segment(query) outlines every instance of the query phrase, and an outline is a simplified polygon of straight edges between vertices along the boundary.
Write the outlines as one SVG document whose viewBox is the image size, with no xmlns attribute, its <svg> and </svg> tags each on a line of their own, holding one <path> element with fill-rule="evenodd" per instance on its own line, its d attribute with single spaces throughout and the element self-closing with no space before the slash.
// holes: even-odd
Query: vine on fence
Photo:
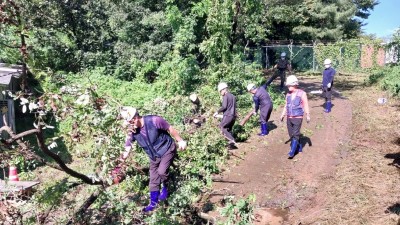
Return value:
<svg viewBox="0 0 400 225">
<path fill-rule="evenodd" d="M 334 68 L 344 72 L 352 72 L 361 71 L 362 69 L 361 65 L 367 64 L 369 60 L 372 60 L 372 67 L 378 67 L 378 59 L 379 49 L 383 48 L 378 40 L 358 39 L 354 39 L 346 41 L 341 41 L 334 43 L 324 44 L 320 43 L 316 44 L 314 48 L 314 53 L 318 66 L 321 70 L 323 67 L 323 61 L 328 58 L 332 60 Z M 367 57 L 362 57 L 363 54 L 368 55 L 369 53 L 371 58 Z M 368 48 L 372 52 L 365 52 Z"/>
</svg>

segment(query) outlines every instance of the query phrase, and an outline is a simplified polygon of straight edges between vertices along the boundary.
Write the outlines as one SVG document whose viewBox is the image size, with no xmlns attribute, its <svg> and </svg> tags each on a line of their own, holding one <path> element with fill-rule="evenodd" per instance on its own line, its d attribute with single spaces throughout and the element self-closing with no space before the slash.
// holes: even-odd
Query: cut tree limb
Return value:
<svg viewBox="0 0 400 225">
<path fill-rule="evenodd" d="M 21 140 L 24 137 L 32 134 L 36 134 L 38 132 L 37 129 L 34 129 L 23 132 L 17 135 L 13 132 L 11 128 L 7 126 L 4 126 L 0 128 L 0 133 L 5 130 L 10 136 L 10 138 L 5 141 L 8 144 L 10 144 L 14 142 L 14 141 L 19 145 L 21 149 L 17 149 L 18 153 L 22 155 L 28 155 L 30 156 L 39 162 L 40 162 L 50 167 L 58 170 L 62 170 L 62 168 L 58 166 L 59 165 L 53 163 L 47 162 L 41 157 L 34 152 L 33 151 L 29 151 L 29 147 Z"/>
<path fill-rule="evenodd" d="M 49 150 L 45 143 L 41 127 L 40 125 L 36 134 L 37 141 L 40 149 L 47 155 L 51 157 L 60 166 L 63 171 L 72 176 L 79 179 L 88 184 L 95 185 L 102 185 L 104 184 L 102 180 L 94 180 L 87 176 L 83 174 L 77 172 L 69 168 L 58 155 Z"/>
<path fill-rule="evenodd" d="M 90 196 L 81 206 L 74 214 L 74 217 L 69 220 L 67 224 L 68 225 L 70 225 L 74 224 L 83 218 L 86 211 L 104 191 L 105 190 L 101 187 L 97 188 Z"/>
<path fill-rule="evenodd" d="M 251 111 L 241 120 L 240 125 L 243 126 L 244 126 L 247 121 L 251 118 L 254 113 L 254 110 Z"/>
<path fill-rule="evenodd" d="M 29 149 L 28 146 L 20 139 L 29 135 L 34 134 L 36 135 L 37 141 L 39 147 L 43 152 L 54 160 L 57 164 L 55 167 L 54 165 L 51 167 L 61 170 L 70 175 L 81 180 L 85 183 L 93 185 L 102 185 L 105 183 L 101 180 L 94 180 L 89 177 L 85 175 L 70 169 L 58 155 L 49 150 L 45 142 L 41 126 L 37 129 L 28 130 L 17 135 L 13 132 L 11 128 L 7 126 L 0 127 L 0 132 L 5 131 L 12 137 L 5 141 L 8 143 L 11 143 L 15 141 L 22 149 L 22 153 L 27 153 Z M 29 151 L 38 161 L 43 162 L 48 165 L 50 165 L 46 161 L 39 156 Z"/>
</svg>

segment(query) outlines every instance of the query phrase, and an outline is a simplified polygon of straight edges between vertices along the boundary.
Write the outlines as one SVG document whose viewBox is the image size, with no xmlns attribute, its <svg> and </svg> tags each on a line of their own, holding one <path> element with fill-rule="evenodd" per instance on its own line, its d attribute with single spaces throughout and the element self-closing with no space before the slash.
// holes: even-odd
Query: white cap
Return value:
<svg viewBox="0 0 400 225">
<path fill-rule="evenodd" d="M 288 75 L 286 82 L 286 86 L 291 86 L 300 84 L 298 82 L 298 81 L 297 77 L 294 75 L 290 75 L 289 77 Z"/>
<path fill-rule="evenodd" d="M 137 109 L 133 107 L 128 106 L 124 106 L 123 108 L 122 106 L 120 113 L 122 117 L 125 121 L 129 121 L 128 122 L 132 120 L 133 118 L 134 117 L 139 115 Z"/>
<path fill-rule="evenodd" d="M 330 59 L 325 59 L 324 61 L 324 65 L 330 65 L 332 63 Z"/>
<path fill-rule="evenodd" d="M 281 57 L 285 57 L 286 55 L 285 51 L 284 53 L 283 51 L 281 54 Z"/>
<path fill-rule="evenodd" d="M 222 83 L 219 83 L 217 88 L 219 92 L 228 87 L 228 85 L 224 82 L 220 82 Z"/>
<path fill-rule="evenodd" d="M 190 95 L 189 98 L 192 102 L 195 102 L 197 99 L 198 98 L 196 94 L 194 93 Z"/>
<path fill-rule="evenodd" d="M 247 91 L 249 91 L 255 88 L 257 86 L 253 83 L 251 83 L 247 85 Z"/>
</svg>

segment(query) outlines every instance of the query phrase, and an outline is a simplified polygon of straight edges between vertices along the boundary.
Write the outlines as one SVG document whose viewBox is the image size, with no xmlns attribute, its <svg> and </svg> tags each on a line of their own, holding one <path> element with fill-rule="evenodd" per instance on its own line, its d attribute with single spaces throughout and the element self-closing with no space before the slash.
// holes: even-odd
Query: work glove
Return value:
<svg viewBox="0 0 400 225">
<path fill-rule="evenodd" d="M 120 161 L 124 162 L 129 155 L 129 154 L 131 150 L 131 146 L 127 146 L 126 145 L 125 150 L 121 155 L 119 159 Z"/>
<path fill-rule="evenodd" d="M 129 155 L 129 152 L 123 152 L 120 156 L 118 160 L 121 162 L 125 162 L 125 161 Z"/>
<path fill-rule="evenodd" d="M 218 113 L 219 112 L 215 112 L 213 115 L 213 117 L 217 117 Z"/>
<path fill-rule="evenodd" d="M 182 140 L 178 142 L 178 149 L 181 150 L 185 150 L 187 146 L 187 142 L 183 140 Z"/>
<path fill-rule="evenodd" d="M 327 86 L 327 88 L 331 88 L 331 83 L 328 83 Z"/>
<path fill-rule="evenodd" d="M 307 123 L 309 123 L 311 119 L 309 114 L 307 114 L 306 119 Z"/>
<path fill-rule="evenodd" d="M 219 114 L 214 117 L 222 119 L 223 117 L 223 115 L 219 115 Z"/>
</svg>

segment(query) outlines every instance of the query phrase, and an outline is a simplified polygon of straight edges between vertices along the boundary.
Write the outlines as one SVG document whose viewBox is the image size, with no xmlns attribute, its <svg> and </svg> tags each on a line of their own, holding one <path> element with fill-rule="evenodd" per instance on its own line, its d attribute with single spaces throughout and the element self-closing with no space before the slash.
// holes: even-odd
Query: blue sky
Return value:
<svg viewBox="0 0 400 225">
<path fill-rule="evenodd" d="M 363 31 L 367 34 L 375 34 L 379 37 L 388 37 L 392 34 L 395 29 L 400 27 L 400 0 L 379 0 L 380 3 L 375 7 L 368 19 L 363 22 L 368 23 L 366 26 L 363 26 Z"/>
</svg>

